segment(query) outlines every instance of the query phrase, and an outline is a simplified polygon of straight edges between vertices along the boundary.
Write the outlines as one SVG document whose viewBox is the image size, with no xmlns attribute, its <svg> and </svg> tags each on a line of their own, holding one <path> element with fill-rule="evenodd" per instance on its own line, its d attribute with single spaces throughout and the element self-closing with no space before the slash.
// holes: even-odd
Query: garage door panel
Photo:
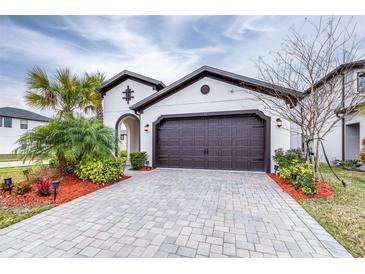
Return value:
<svg viewBox="0 0 365 274">
<path fill-rule="evenodd" d="M 265 130 L 264 126 L 265 121 L 258 117 L 238 115 L 239 116 L 228 116 L 206 117 L 171 119 L 163 120 L 157 127 L 156 158 L 157 166 L 196 168 L 221 169 L 246 170 L 258 170 L 263 171 L 265 167 Z"/>
</svg>

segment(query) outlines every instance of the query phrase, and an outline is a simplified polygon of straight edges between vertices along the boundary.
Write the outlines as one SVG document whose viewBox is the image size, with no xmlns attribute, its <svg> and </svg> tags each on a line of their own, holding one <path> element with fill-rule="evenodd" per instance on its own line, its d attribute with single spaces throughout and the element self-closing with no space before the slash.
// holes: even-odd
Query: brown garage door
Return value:
<svg viewBox="0 0 365 274">
<path fill-rule="evenodd" d="M 255 171 L 264 171 L 266 167 L 265 162 L 265 120 L 256 115 L 236 115 L 234 116 L 200 117 L 188 118 L 181 118 L 163 119 L 156 127 L 156 153 L 155 158 L 156 166 L 163 167 L 196 168 L 207 169 L 242 170 Z"/>
</svg>

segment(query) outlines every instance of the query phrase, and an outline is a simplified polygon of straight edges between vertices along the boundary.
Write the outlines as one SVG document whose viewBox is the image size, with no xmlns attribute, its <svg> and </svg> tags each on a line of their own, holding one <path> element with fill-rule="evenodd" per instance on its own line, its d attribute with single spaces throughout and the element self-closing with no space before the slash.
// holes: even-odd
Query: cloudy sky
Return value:
<svg viewBox="0 0 365 274">
<path fill-rule="evenodd" d="M 78 73 L 100 71 L 111 77 L 125 68 L 162 81 L 169 84 L 203 65 L 208 65 L 252 77 L 258 77 L 254 63 L 260 55 L 270 59 L 270 51 L 278 50 L 282 39 L 288 32 L 289 27 L 300 27 L 306 17 L 301 16 L 126 16 L 114 17 L 92 16 L 0 16 L 0 106 L 26 107 L 23 100 L 26 72 L 37 65 L 51 73 L 59 67 L 67 67 Z M 358 24 L 358 35 L 365 36 L 365 16 L 353 18 Z"/>
</svg>

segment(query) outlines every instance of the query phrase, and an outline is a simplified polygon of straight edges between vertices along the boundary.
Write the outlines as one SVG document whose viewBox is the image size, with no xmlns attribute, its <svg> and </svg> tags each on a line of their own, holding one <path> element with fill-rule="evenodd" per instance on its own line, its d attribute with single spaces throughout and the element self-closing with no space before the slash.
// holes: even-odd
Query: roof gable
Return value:
<svg viewBox="0 0 365 274">
<path fill-rule="evenodd" d="M 304 93 L 305 95 L 309 94 L 312 90 L 313 89 L 317 89 L 327 82 L 336 77 L 343 74 L 345 72 L 349 70 L 358 69 L 365 69 L 365 59 L 361 60 L 359 60 L 347 63 L 342 64 L 337 67 L 326 75 L 321 79 L 313 85 L 313 87 L 307 89 Z"/>
<path fill-rule="evenodd" d="M 146 76 L 132 72 L 127 70 L 123 70 L 123 71 L 119 73 L 103 83 L 99 88 L 98 91 L 104 94 L 108 91 L 114 87 L 127 79 L 131 79 L 153 87 L 154 89 L 158 91 L 164 88 L 166 86 L 163 82 Z"/>
<path fill-rule="evenodd" d="M 284 96 L 291 96 L 294 98 L 302 97 L 302 93 L 297 91 L 285 88 L 267 83 L 259 80 L 236 74 L 222 70 L 207 66 L 204 66 L 198 69 L 166 87 L 160 91 L 149 96 L 130 107 L 133 110 L 142 110 L 176 92 L 180 90 L 203 77 L 209 77 L 230 83 L 231 84 L 246 88 L 252 90 L 270 95 L 276 94 L 282 94 L 284 98 Z"/>
<path fill-rule="evenodd" d="M 23 109 L 8 107 L 2 107 L 4 108 L 0 108 L 0 116 L 7 117 L 15 118 L 20 119 L 24 119 L 28 120 L 39 121 L 47 122 L 51 119 L 49 118 L 30 111 Z"/>
</svg>

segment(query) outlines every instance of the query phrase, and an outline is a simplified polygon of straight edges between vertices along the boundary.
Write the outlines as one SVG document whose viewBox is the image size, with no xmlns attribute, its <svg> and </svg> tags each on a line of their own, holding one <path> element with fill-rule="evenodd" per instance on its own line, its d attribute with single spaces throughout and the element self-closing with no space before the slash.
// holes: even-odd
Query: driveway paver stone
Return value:
<svg viewBox="0 0 365 274">
<path fill-rule="evenodd" d="M 157 169 L 150 172 L 129 172 L 132 178 L 99 190 L 0 230 L 0 257 L 352 257 L 349 253 L 328 233 L 293 199 L 279 187 L 264 173 L 173 169 Z"/>
</svg>

